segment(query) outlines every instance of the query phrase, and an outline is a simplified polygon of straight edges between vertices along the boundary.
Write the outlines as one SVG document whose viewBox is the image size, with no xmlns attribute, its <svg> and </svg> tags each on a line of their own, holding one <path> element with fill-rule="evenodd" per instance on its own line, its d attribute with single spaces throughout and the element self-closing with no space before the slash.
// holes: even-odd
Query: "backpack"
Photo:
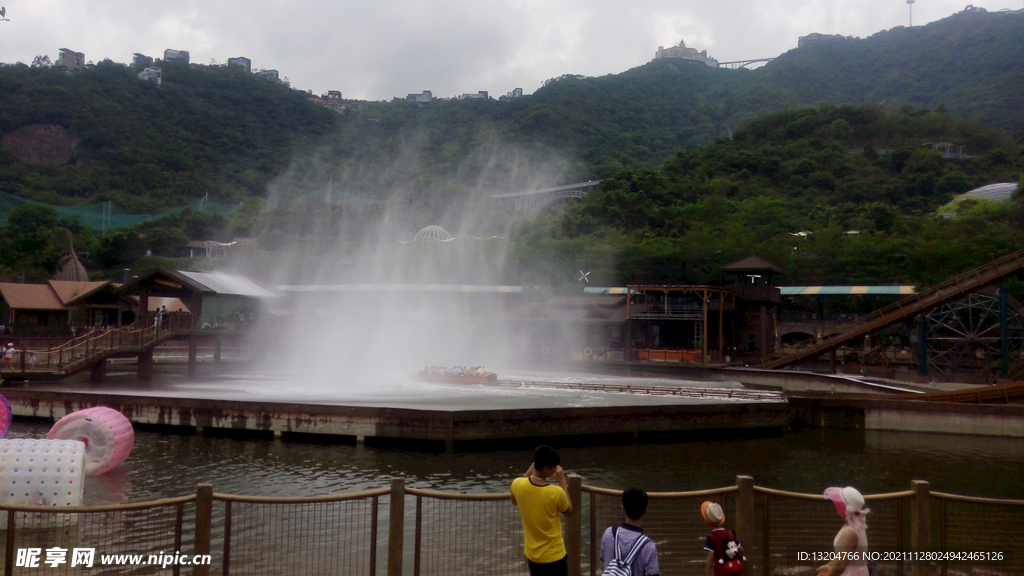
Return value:
<svg viewBox="0 0 1024 576">
<path fill-rule="evenodd" d="M 740 574 L 743 568 L 745 557 L 740 553 L 739 544 L 735 538 L 735 534 L 731 531 L 725 530 L 723 536 L 722 532 L 714 531 L 709 534 L 715 545 L 715 549 L 714 553 L 715 563 L 714 571 L 716 576 L 722 576 Z"/>
<path fill-rule="evenodd" d="M 641 534 L 633 544 L 627 553 L 625 558 L 622 557 L 619 545 L 617 527 L 612 527 L 613 534 L 615 557 L 606 564 L 601 576 L 632 576 L 631 565 L 643 547 L 650 539 Z"/>
</svg>

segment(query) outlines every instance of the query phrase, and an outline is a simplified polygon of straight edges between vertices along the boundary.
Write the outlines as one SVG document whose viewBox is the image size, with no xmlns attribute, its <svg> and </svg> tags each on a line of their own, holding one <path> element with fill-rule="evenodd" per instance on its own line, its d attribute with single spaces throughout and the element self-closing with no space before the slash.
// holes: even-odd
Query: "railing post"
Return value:
<svg viewBox="0 0 1024 576">
<path fill-rule="evenodd" d="M 754 543 L 754 479 L 750 476 L 736 475 L 736 482 L 738 492 L 736 497 L 735 530 L 740 542 L 745 544 L 745 553 L 753 558 L 755 548 Z"/>
<path fill-rule="evenodd" d="M 12 576 L 14 573 L 14 567 L 16 554 L 15 550 L 16 528 L 16 520 L 17 514 L 13 511 L 7 511 L 6 528 L 5 557 L 4 576 Z"/>
<path fill-rule="evenodd" d="M 930 516 L 930 496 L 929 483 L 925 481 L 914 480 L 911 485 L 914 495 L 912 503 L 911 526 L 911 550 L 916 553 L 927 552 L 930 548 L 931 523 Z M 913 563 L 914 567 L 913 573 L 919 576 L 927 576 L 931 573 L 928 561 L 918 561 Z"/>
<path fill-rule="evenodd" d="M 570 474 L 567 478 L 569 500 L 573 511 L 567 518 L 565 531 L 566 535 L 565 544 L 566 544 L 568 576 L 581 576 L 582 544 L 582 477 L 576 474 Z"/>
<path fill-rule="evenodd" d="M 402 576 L 403 543 L 404 533 L 404 520 L 405 514 L 404 510 L 405 492 L 404 477 L 392 477 L 389 507 L 390 511 L 389 520 L 388 553 L 388 559 L 387 576 Z"/>
<path fill-rule="evenodd" d="M 213 500 L 213 488 L 211 483 L 200 483 L 197 487 L 196 514 L 194 537 L 195 538 L 194 555 L 209 555 L 211 551 L 211 535 Z M 193 566 L 192 576 L 209 576 L 209 566 L 201 563 Z"/>
</svg>

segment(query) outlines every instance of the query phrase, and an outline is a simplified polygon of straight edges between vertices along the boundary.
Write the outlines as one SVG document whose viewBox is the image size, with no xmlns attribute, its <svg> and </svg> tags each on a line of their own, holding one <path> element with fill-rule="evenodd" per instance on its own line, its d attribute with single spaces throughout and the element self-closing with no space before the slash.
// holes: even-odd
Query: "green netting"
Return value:
<svg viewBox="0 0 1024 576">
<path fill-rule="evenodd" d="M 268 207 L 273 208 L 288 206 L 301 202 L 309 204 L 323 204 L 335 206 L 363 206 L 384 204 L 383 201 L 358 195 L 353 193 L 336 189 L 330 181 L 327 185 L 291 199 L 279 199 L 275 197 L 268 201 Z"/>
<path fill-rule="evenodd" d="M 29 204 L 49 206 L 56 211 L 61 218 L 76 219 L 83 226 L 102 231 L 127 227 L 143 222 L 156 220 L 189 209 L 195 212 L 214 214 L 225 216 L 229 215 L 239 208 L 241 204 L 227 204 L 201 199 L 186 205 L 174 208 L 155 214 L 130 214 L 123 211 L 111 202 L 77 206 L 55 205 L 32 201 L 5 193 L 0 193 L 0 226 L 7 225 L 7 217 L 11 210 L 18 206 Z"/>
</svg>

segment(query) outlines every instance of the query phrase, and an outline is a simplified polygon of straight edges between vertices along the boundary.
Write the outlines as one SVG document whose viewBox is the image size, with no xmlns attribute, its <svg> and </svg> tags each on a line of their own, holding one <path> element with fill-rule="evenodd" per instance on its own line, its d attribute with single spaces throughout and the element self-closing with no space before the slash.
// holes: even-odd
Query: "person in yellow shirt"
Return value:
<svg viewBox="0 0 1024 576">
<path fill-rule="evenodd" d="M 533 462 L 524 475 L 512 481 L 511 492 L 513 502 L 519 509 L 524 535 L 524 550 L 528 563 L 531 576 L 567 576 L 566 550 L 562 534 L 562 525 L 557 513 L 561 512 L 568 517 L 572 511 L 567 485 L 557 452 L 551 446 L 543 445 L 535 449 Z M 557 485 L 550 484 L 547 478 L 553 478 Z"/>
</svg>

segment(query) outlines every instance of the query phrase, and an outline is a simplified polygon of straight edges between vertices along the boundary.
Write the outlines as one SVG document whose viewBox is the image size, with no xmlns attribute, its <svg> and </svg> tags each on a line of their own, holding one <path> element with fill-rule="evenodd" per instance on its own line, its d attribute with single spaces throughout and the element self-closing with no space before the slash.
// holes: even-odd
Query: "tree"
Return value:
<svg viewBox="0 0 1024 576">
<path fill-rule="evenodd" d="M 48 56 L 44 55 L 36 55 L 32 62 L 31 67 L 36 68 L 45 67 L 47 68 L 52 66 L 51 62 Z"/>
</svg>

